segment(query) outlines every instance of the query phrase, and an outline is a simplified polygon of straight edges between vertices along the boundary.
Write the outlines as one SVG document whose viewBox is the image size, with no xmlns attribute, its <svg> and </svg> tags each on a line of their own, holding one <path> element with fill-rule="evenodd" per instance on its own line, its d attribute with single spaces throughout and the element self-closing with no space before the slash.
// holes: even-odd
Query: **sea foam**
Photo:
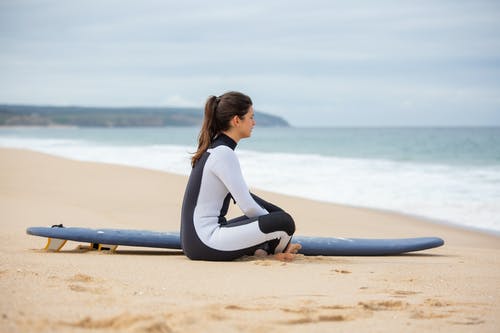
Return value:
<svg viewBox="0 0 500 333">
<path fill-rule="evenodd" d="M 342 158 L 313 154 L 296 154 L 260 152 L 238 149 L 237 153 L 247 182 L 251 187 L 322 201 L 394 211 L 496 232 L 500 232 L 500 166 L 458 166 L 434 164 L 422 164 L 410 162 L 373 159 Z M 113 145 L 79 140 L 67 139 L 0 137 L 0 146 L 28 149 L 77 160 L 118 164 L 163 171 L 184 175 L 188 175 L 190 171 L 190 157 L 196 148 L 191 146 L 159 144 L 155 145 Z"/>
</svg>

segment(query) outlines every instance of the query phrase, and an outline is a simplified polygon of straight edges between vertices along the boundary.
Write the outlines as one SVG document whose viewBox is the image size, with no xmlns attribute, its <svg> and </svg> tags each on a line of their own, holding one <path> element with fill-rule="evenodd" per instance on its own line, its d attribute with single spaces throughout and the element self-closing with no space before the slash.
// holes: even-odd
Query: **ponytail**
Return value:
<svg viewBox="0 0 500 333">
<path fill-rule="evenodd" d="M 230 119 L 236 115 L 241 118 L 247 113 L 252 103 L 250 97 L 238 92 L 228 92 L 218 97 L 214 96 L 210 96 L 205 103 L 204 117 L 201 129 L 198 138 L 198 148 L 191 159 L 191 164 L 193 168 L 196 163 L 207 150 L 215 138 L 220 132 L 225 131 L 229 128 Z"/>
<path fill-rule="evenodd" d="M 217 133 L 216 122 L 214 118 L 218 102 L 218 97 L 214 96 L 210 96 L 207 100 L 205 106 L 203 123 L 198 137 L 198 148 L 196 152 L 191 159 L 192 168 L 201 156 L 209 147 L 212 141 Z"/>
</svg>

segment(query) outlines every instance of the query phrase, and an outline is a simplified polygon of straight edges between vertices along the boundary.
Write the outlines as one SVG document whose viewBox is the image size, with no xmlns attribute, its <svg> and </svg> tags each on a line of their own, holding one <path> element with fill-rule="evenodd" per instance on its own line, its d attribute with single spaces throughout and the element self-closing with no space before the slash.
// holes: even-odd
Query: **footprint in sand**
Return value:
<svg viewBox="0 0 500 333">
<path fill-rule="evenodd" d="M 300 324 L 306 324 L 310 323 L 327 322 L 334 322 L 347 321 L 353 319 L 349 317 L 344 315 L 320 315 L 318 316 L 306 317 L 295 319 L 289 320 L 284 323 L 293 325 Z"/>
<path fill-rule="evenodd" d="M 92 277 L 88 275 L 84 274 L 77 274 L 72 277 L 68 279 L 67 280 L 71 282 L 85 282 L 83 283 L 92 282 L 96 280 Z"/>
<path fill-rule="evenodd" d="M 358 305 L 350 306 L 352 305 L 345 305 L 333 304 L 331 305 L 312 305 L 300 307 L 284 307 L 279 309 L 286 314 L 294 315 L 295 317 L 280 322 L 280 323 L 289 325 L 314 323 L 325 322 L 339 322 L 350 321 L 371 316 L 371 311 L 367 311 L 363 309 Z"/>
<path fill-rule="evenodd" d="M 359 302 L 358 305 L 367 310 L 377 311 L 392 310 L 402 310 L 408 307 L 408 303 L 400 301 L 387 300 L 385 301 L 377 301 Z"/>
<path fill-rule="evenodd" d="M 347 270 L 339 269 L 335 269 L 331 271 L 341 274 L 351 274 L 352 272 Z"/>
<path fill-rule="evenodd" d="M 445 307 L 454 305 L 453 303 L 445 301 L 434 299 L 426 299 L 424 302 L 425 305 L 433 307 Z"/>
<path fill-rule="evenodd" d="M 285 313 L 295 315 L 299 315 L 299 317 L 281 321 L 280 323 L 291 325 L 325 322 L 334 322 L 347 321 L 355 319 L 352 312 L 353 308 L 351 307 L 340 305 L 333 305 L 331 306 L 318 306 L 306 307 L 292 308 L 286 307 L 280 309 Z"/>
<path fill-rule="evenodd" d="M 449 314 L 439 313 L 423 310 L 417 310 L 419 311 L 415 311 L 411 317 L 413 319 L 433 319 L 446 318 L 450 316 Z"/>
<path fill-rule="evenodd" d="M 421 292 L 417 291 L 397 290 L 391 292 L 390 293 L 392 297 L 401 298 L 405 298 L 405 297 L 414 295 L 421 294 Z"/>
<path fill-rule="evenodd" d="M 99 319 L 88 317 L 76 322 L 67 322 L 61 321 L 58 325 L 90 330 L 97 330 L 110 329 L 118 331 L 133 329 L 133 331 L 167 333 L 173 331 L 166 321 L 171 317 L 167 315 L 162 315 L 156 316 L 143 314 L 136 315 L 132 315 L 128 313 L 124 313 L 113 317 Z"/>
<path fill-rule="evenodd" d="M 462 313 L 462 310 L 453 309 L 454 306 L 461 305 L 471 306 L 473 304 L 463 304 L 447 301 L 436 299 L 429 298 L 424 301 L 422 305 L 429 308 L 422 310 L 415 310 L 411 318 L 416 319 L 433 319 L 446 318 L 451 317 L 453 313 Z M 449 323 L 460 325 L 478 325 L 484 323 L 485 321 L 478 317 L 468 317 L 455 321 L 450 321 Z"/>
<path fill-rule="evenodd" d="M 105 293 L 107 291 L 103 288 L 95 287 L 89 287 L 75 284 L 71 284 L 67 287 L 71 290 L 77 292 L 87 292 L 92 294 L 101 295 Z"/>
<path fill-rule="evenodd" d="M 93 287 L 88 285 L 92 283 L 99 282 L 94 278 L 85 274 L 77 274 L 66 280 L 71 283 L 68 286 L 69 289 L 76 292 L 86 292 L 94 294 L 103 294 L 105 291 L 105 289 L 101 287 Z"/>
<path fill-rule="evenodd" d="M 479 325 L 485 322 L 485 321 L 480 318 L 476 317 L 468 317 L 461 321 L 451 321 L 450 323 L 458 325 Z"/>
</svg>

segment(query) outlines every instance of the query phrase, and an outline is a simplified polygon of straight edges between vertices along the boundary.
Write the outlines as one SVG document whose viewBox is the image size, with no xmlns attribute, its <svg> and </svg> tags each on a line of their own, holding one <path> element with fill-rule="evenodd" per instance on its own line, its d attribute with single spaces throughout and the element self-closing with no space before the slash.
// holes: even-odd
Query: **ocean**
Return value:
<svg viewBox="0 0 500 333">
<path fill-rule="evenodd" d="M 393 211 L 500 234 L 500 128 L 262 128 L 256 127 L 251 138 L 240 141 L 237 149 L 243 172 L 249 186 L 275 192 L 328 202 Z M 78 160 L 120 164 L 186 175 L 190 173 L 190 155 L 196 150 L 198 128 L 184 127 L 158 128 L 0 128 L 0 146 L 27 149 Z"/>
</svg>

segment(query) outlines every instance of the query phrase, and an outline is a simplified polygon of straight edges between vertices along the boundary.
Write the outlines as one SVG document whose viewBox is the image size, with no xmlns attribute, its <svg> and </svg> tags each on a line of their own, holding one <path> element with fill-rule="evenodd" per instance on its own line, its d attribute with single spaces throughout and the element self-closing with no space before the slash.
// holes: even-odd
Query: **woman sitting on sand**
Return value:
<svg viewBox="0 0 500 333">
<path fill-rule="evenodd" d="M 192 260 L 211 260 L 218 261 L 231 260 L 247 255 L 258 255 L 275 254 L 281 259 L 291 259 L 301 246 L 290 242 L 296 226 L 291 216 L 278 207 L 263 200 L 250 192 L 243 178 L 238 159 L 234 151 L 240 139 L 250 137 L 255 123 L 252 102 L 248 96 L 238 92 L 228 92 L 218 97 L 210 96 L 205 105 L 204 119 L 198 140 L 198 149 L 191 159 L 192 169 L 183 199 L 181 222 L 181 242 L 184 253 Z M 232 197 L 245 215 L 228 221 L 225 217 Z"/>
</svg>

